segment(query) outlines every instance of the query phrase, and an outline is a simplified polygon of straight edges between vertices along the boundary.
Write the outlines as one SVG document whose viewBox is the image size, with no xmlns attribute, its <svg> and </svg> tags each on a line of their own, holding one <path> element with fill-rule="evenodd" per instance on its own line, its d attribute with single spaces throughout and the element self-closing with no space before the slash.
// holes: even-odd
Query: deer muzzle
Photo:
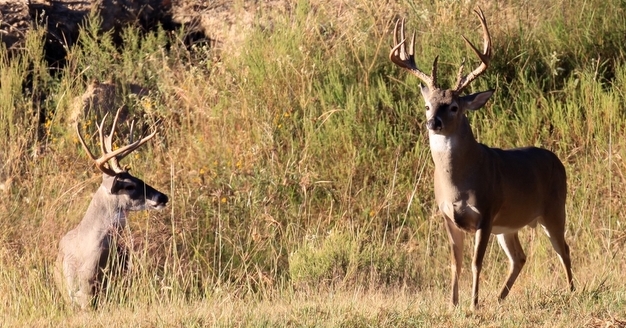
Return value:
<svg viewBox="0 0 626 328">
<path fill-rule="evenodd" d="M 443 126 L 443 122 L 442 121 L 439 117 L 435 116 L 427 121 L 427 128 L 432 131 L 438 132 L 438 131 L 442 130 Z"/>
<path fill-rule="evenodd" d="M 168 196 L 162 193 L 158 192 L 156 192 L 151 198 L 146 200 L 146 203 L 150 208 L 159 210 L 165 207 L 167 204 L 169 200 Z"/>
</svg>

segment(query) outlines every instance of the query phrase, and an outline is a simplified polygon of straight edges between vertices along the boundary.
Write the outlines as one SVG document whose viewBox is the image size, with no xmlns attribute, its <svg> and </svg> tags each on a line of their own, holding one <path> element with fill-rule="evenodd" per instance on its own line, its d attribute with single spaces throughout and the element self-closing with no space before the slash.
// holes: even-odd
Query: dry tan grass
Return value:
<svg viewBox="0 0 626 328">
<path fill-rule="evenodd" d="M 619 52 L 609 52 L 620 22 L 605 29 L 578 6 L 563 1 L 543 7 L 525 2 L 436 2 L 415 7 L 413 2 L 331 1 L 301 2 L 270 2 L 276 10 L 241 1 L 231 5 L 228 19 L 212 16 L 223 43 L 216 48 L 198 45 L 191 51 L 179 44 L 142 38 L 142 50 L 108 49 L 106 40 L 85 41 L 85 53 L 76 48 L 64 74 L 37 80 L 40 97 L 23 97 L 23 77 L 37 70 L 0 67 L 2 73 L 1 116 L 44 109 L 47 116 L 31 125 L 9 118 L 24 131 L 45 132 L 34 137 L 8 133 L 10 126 L 0 124 L 0 146 L 2 194 L 0 201 L 0 285 L 2 326 L 293 326 L 556 327 L 620 325 L 626 317 L 623 273 L 626 268 L 622 213 L 626 151 L 624 103 L 626 77 Z M 477 3 L 485 8 L 495 39 L 497 61 L 474 88 L 494 87 L 499 91 L 487 107 L 470 118 L 479 139 L 492 146 L 509 147 L 534 144 L 552 148 L 565 162 L 569 175 L 568 240 L 572 249 L 577 292 L 567 293 L 558 261 L 542 231 L 524 230 L 520 238 L 529 259 L 506 303 L 498 304 L 495 297 L 506 271 L 506 259 L 495 243 L 490 244 L 483 275 L 480 312 L 469 313 L 470 268 L 468 256 L 463 274 L 460 309 L 448 310 L 448 251 L 446 237 L 433 204 L 432 165 L 423 130 L 423 118 L 417 82 L 392 68 L 386 57 L 394 19 L 406 16 L 421 41 L 416 49 L 420 65 L 427 65 L 440 53 L 443 73 L 454 74 L 460 59 L 468 54 L 459 32 L 473 39 L 479 36 L 477 22 L 463 19 Z M 138 97 L 124 87 L 120 95 L 126 104 L 146 113 L 145 120 L 162 119 L 162 133 L 135 157 L 127 159 L 133 173 L 171 196 L 167 211 L 132 214 L 129 237 L 135 246 L 136 269 L 129 291 L 114 290 L 98 311 L 74 314 L 63 306 L 47 272 L 56 252 L 59 238 L 79 221 L 101 177 L 89 163 L 68 123 L 74 103 L 93 80 L 106 81 L 110 78 L 123 85 L 142 84 L 150 93 Z M 596 48 L 609 63 L 595 67 Z M 561 64 L 568 72 L 566 76 L 551 75 Z M 619 10 L 601 11 L 606 19 Z M 304 278 L 296 281 L 297 268 Z"/>
</svg>

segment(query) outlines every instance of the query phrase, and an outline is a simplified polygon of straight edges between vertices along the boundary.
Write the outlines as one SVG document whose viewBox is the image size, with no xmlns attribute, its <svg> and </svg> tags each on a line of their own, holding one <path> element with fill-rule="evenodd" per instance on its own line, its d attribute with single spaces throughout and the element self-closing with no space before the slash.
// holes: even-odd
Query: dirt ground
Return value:
<svg viewBox="0 0 626 328">
<path fill-rule="evenodd" d="M 159 25 L 168 30 L 173 30 L 184 25 L 190 33 L 194 33 L 193 39 L 207 39 L 217 46 L 236 45 L 243 31 L 255 24 L 271 24 L 267 19 L 272 12 L 284 13 L 293 9 L 294 4 L 286 0 L 252 1 L 246 0 L 239 2 L 220 0 L 88 0 L 81 1 L 70 0 L 0 0 L 0 38 L 8 49 L 19 49 L 23 47 L 23 40 L 28 30 L 35 26 L 45 25 L 47 29 L 47 52 L 49 59 L 58 60 L 64 56 L 64 47 L 73 45 L 78 36 L 80 25 L 89 15 L 92 10 L 97 10 L 102 21 L 101 26 L 102 30 L 118 30 L 129 25 L 136 25 L 147 30 L 155 29 Z"/>
</svg>

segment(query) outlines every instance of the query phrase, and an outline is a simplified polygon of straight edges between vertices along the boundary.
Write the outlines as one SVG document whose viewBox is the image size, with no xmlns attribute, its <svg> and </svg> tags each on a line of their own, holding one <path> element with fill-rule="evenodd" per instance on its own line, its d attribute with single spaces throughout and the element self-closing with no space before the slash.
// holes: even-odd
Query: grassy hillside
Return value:
<svg viewBox="0 0 626 328">
<path fill-rule="evenodd" d="M 183 46 L 181 34 L 157 33 L 143 36 L 131 28 L 123 33 L 124 44 L 116 47 L 108 34 L 97 33 L 97 18 L 88 24 L 77 47 L 70 49 L 65 67 L 60 71 L 49 70 L 43 58 L 42 31 L 33 31 L 22 54 L 0 61 L 0 284 L 2 326 L 110 326 L 467 326 L 599 326 L 610 323 L 626 325 L 625 247 L 624 197 L 626 193 L 626 44 L 626 2 L 601 0 L 428 2 L 322 1 L 299 1 L 254 13 L 253 19 L 239 20 L 230 30 L 231 37 L 214 45 Z M 572 251 L 576 292 L 568 293 L 560 264 L 542 230 L 524 229 L 520 237 L 529 260 L 507 300 L 499 305 L 495 298 L 508 269 L 507 258 L 494 241 L 490 244 L 481 279 L 481 311 L 468 313 L 471 286 L 470 253 L 472 242 L 466 243 L 466 262 L 461 284 L 461 307 L 447 310 L 449 269 L 448 240 L 434 202 L 431 162 L 418 79 L 395 67 L 387 58 L 395 19 L 406 16 L 408 29 L 417 29 L 416 61 L 425 70 L 439 54 L 439 76 L 450 84 L 463 57 L 475 66 L 477 60 L 461 39 L 461 34 L 480 45 L 480 26 L 472 11 L 478 4 L 484 9 L 493 38 L 494 58 L 490 70 L 471 85 L 468 92 L 497 89 L 485 108 L 468 116 L 478 140 L 493 147 L 540 146 L 553 150 L 565 164 L 568 174 L 567 239 Z M 171 197 L 166 211 L 132 213 L 126 240 L 133 248 L 134 270 L 110 287 L 96 312 L 74 313 L 62 303 L 51 274 L 59 239 L 79 222 L 101 178 L 80 146 L 71 119 L 81 96 L 93 81 L 117 83 L 115 106 L 127 105 L 136 116 L 149 123 L 161 119 L 161 134 L 124 162 L 132 167 L 132 173 Z M 89 111 L 79 118 L 86 133 L 94 133 L 97 114 Z M 236 17 L 250 17 L 239 1 L 231 9 Z M 133 96 L 130 84 L 142 85 L 150 93 Z"/>
</svg>

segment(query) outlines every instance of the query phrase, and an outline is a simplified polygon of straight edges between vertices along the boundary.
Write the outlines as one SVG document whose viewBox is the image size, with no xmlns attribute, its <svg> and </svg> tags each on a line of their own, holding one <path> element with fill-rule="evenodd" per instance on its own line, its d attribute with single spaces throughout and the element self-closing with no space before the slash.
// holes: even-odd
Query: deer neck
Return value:
<svg viewBox="0 0 626 328">
<path fill-rule="evenodd" d="M 467 118 L 464 117 L 463 120 L 455 132 L 451 134 L 439 134 L 429 131 L 429 141 L 432 155 L 435 166 L 436 175 L 444 176 L 454 181 L 468 176 L 474 169 L 475 171 L 482 160 L 483 153 L 481 145 L 475 139 Z"/>
<path fill-rule="evenodd" d="M 118 196 L 111 194 L 102 184 L 94 195 L 83 219 L 80 224 L 82 230 L 88 230 L 89 234 L 98 236 L 97 239 L 101 239 L 123 229 L 126 224 L 127 213 L 121 205 Z"/>
</svg>

